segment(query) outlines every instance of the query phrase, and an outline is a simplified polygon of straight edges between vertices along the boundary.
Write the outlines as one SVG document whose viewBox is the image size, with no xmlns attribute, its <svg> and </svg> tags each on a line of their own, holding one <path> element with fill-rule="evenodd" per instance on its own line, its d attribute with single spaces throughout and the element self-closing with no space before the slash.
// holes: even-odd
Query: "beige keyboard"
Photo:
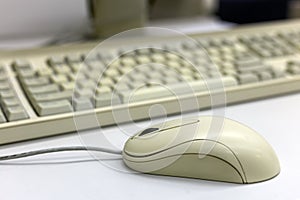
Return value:
<svg viewBox="0 0 300 200">
<path fill-rule="evenodd" d="M 81 129 L 93 128 L 99 125 L 103 126 L 149 118 L 148 112 L 152 105 L 160 104 L 168 115 L 183 112 L 178 102 L 195 98 L 198 106 L 192 105 L 183 111 L 208 108 L 212 107 L 212 94 L 225 92 L 226 100 L 219 102 L 220 106 L 253 100 L 300 91 L 300 20 L 280 23 L 260 25 L 239 28 L 228 31 L 205 34 L 198 34 L 190 36 L 198 43 L 194 43 L 175 37 L 163 37 L 159 40 L 151 38 L 122 40 L 108 46 L 106 52 L 91 51 L 98 42 L 63 46 L 58 46 L 29 50 L 0 52 L 0 144 L 4 144 L 48 136 L 72 132 Z M 87 123 L 78 127 L 74 114 L 79 119 L 91 112 L 95 115 L 99 123 Z M 120 112 L 128 111 L 130 116 L 117 119 Z M 141 44 L 151 46 L 148 48 L 139 48 Z"/>
</svg>

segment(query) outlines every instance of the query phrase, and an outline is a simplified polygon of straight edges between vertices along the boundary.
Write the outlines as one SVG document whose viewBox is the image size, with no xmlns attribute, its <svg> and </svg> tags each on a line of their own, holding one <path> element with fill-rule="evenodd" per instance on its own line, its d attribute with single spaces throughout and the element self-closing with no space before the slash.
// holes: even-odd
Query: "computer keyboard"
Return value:
<svg viewBox="0 0 300 200">
<path fill-rule="evenodd" d="M 233 29 L 228 31 L 193 35 L 190 36 L 202 46 L 174 37 L 163 37 L 159 40 L 145 37 L 141 40 L 135 40 L 131 38 L 110 45 L 106 51 L 96 51 L 90 52 L 98 43 L 89 43 L 47 47 L 38 49 L 0 52 L 0 144 L 5 144 L 37 138 L 72 132 L 81 129 L 94 128 L 97 124 L 103 126 L 149 118 L 148 109 L 155 104 L 163 105 L 166 114 L 176 114 L 182 111 L 178 105 L 178 99 L 197 98 L 198 106 L 190 106 L 190 110 L 208 108 L 212 107 L 211 94 L 220 92 L 220 88 L 226 95 L 226 101 L 219 104 L 230 104 L 265 98 L 300 91 L 300 21 L 289 21 L 280 23 L 257 25 Z M 86 115 L 88 111 L 92 111 L 100 123 L 88 123 L 80 127 L 76 126 L 75 114 L 80 117 Z M 116 120 L 115 115 L 124 110 L 130 111 L 130 118 L 123 118 Z M 149 44 L 150 48 L 139 48 L 139 44 Z M 213 86 L 208 90 L 207 85 Z"/>
</svg>

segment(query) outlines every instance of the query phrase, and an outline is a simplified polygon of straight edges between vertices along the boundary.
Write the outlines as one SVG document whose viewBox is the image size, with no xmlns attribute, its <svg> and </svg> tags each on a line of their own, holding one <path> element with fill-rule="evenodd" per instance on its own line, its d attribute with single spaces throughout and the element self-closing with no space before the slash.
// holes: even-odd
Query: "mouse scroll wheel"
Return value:
<svg viewBox="0 0 300 200">
<path fill-rule="evenodd" d="M 159 128 L 150 128 L 146 129 L 139 134 L 139 136 L 143 136 L 153 132 L 159 130 Z"/>
</svg>

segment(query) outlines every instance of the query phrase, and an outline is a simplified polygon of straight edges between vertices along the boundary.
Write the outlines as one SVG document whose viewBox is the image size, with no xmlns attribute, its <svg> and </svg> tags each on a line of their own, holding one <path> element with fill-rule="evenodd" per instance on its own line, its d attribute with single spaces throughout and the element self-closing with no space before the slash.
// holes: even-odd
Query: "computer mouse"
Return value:
<svg viewBox="0 0 300 200">
<path fill-rule="evenodd" d="M 221 117 L 197 117 L 195 118 L 179 119 L 152 126 L 139 132 L 127 140 L 122 153 L 125 164 L 130 168 L 136 171 L 150 174 L 192 178 L 245 184 L 265 181 L 271 179 L 280 173 L 280 166 L 279 161 L 274 151 L 269 143 L 260 135 L 250 128 L 235 121 Z"/>
</svg>

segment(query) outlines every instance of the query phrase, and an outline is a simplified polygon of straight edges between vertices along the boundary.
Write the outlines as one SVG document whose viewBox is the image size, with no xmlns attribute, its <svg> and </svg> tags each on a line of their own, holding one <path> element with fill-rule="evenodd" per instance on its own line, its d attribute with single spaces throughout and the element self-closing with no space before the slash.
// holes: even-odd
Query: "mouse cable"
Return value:
<svg viewBox="0 0 300 200">
<path fill-rule="evenodd" d="M 0 161 L 3 161 L 17 159 L 27 157 L 34 156 L 42 154 L 55 153 L 55 152 L 72 151 L 91 151 L 107 153 L 121 155 L 122 153 L 122 151 L 109 149 L 107 148 L 93 147 L 75 146 L 70 146 L 72 147 L 61 147 L 44 149 L 31 151 L 20 153 L 9 155 L 4 156 L 0 156 Z"/>
</svg>

